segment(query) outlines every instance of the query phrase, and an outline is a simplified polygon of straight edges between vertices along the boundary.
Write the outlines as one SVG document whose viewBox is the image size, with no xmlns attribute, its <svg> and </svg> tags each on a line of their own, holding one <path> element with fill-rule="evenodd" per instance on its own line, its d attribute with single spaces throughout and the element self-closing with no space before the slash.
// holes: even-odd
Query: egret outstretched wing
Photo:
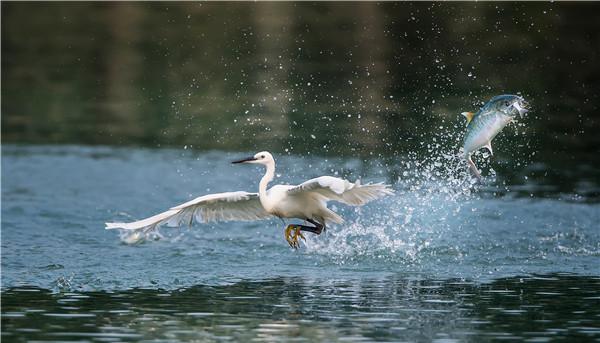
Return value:
<svg viewBox="0 0 600 343">
<path fill-rule="evenodd" d="M 172 226 L 191 225 L 195 219 L 199 222 L 222 221 L 250 221 L 263 219 L 272 216 L 265 211 L 261 204 L 257 193 L 251 193 L 240 191 L 206 195 L 197 198 L 151 217 L 137 221 L 128 223 L 106 223 L 106 229 L 145 230 L 151 230 L 163 225 Z"/>
<path fill-rule="evenodd" d="M 299 185 L 288 190 L 288 194 L 293 195 L 298 195 L 311 192 L 319 194 L 329 200 L 337 201 L 351 205 L 359 206 L 386 195 L 393 194 L 393 190 L 383 183 L 369 184 L 361 185 L 359 180 L 353 183 L 343 179 L 329 176 L 322 176 L 307 181 Z"/>
</svg>

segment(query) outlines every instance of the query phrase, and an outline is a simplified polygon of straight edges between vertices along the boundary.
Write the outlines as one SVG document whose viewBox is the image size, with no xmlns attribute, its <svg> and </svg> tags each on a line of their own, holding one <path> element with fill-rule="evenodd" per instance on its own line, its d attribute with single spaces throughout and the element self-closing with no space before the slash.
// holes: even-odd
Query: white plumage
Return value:
<svg viewBox="0 0 600 343">
<path fill-rule="evenodd" d="M 251 193 L 239 191 L 213 194 L 202 196 L 172 208 L 166 211 L 148 218 L 133 222 L 127 223 L 106 223 L 106 229 L 145 230 L 150 230 L 158 227 L 164 225 L 173 227 L 192 224 L 194 220 L 198 222 L 205 223 L 213 221 L 230 221 L 234 220 L 245 221 L 259 220 L 272 216 L 266 212 L 260 203 L 258 193 Z"/>
<path fill-rule="evenodd" d="M 297 194 L 301 194 L 305 192 L 312 192 L 320 194 L 328 200 L 333 200 L 355 206 L 361 206 L 383 195 L 391 194 L 391 190 L 381 183 L 373 184 L 361 185 L 359 179 L 354 183 L 339 178 L 328 176 L 322 176 L 307 181 L 288 190 L 288 194 L 292 195 Z"/>
<path fill-rule="evenodd" d="M 259 193 L 250 193 L 242 191 L 213 194 L 202 196 L 172 208 L 166 211 L 148 218 L 128 223 L 106 223 L 106 229 L 136 230 L 146 232 L 157 228 L 163 225 L 170 226 L 190 225 L 195 221 L 204 223 L 214 221 L 248 221 L 259 220 L 274 216 L 282 218 L 297 218 L 310 221 L 319 230 L 313 231 L 312 227 L 302 226 L 294 226 L 298 230 L 305 230 L 319 233 L 325 226 L 326 222 L 333 222 L 340 223 L 344 220 L 334 212 L 327 208 L 327 202 L 331 200 L 354 206 L 359 206 L 383 196 L 394 193 L 388 186 L 380 183 L 361 185 L 359 181 L 353 183 L 343 179 L 329 176 L 322 176 L 307 181 L 297 186 L 289 185 L 277 185 L 267 190 L 267 185 L 274 178 L 275 163 L 271 154 L 267 152 L 262 152 L 250 157 L 233 163 L 258 163 L 266 166 L 266 172 L 259 184 Z M 286 239 L 290 232 L 286 232 Z"/>
</svg>

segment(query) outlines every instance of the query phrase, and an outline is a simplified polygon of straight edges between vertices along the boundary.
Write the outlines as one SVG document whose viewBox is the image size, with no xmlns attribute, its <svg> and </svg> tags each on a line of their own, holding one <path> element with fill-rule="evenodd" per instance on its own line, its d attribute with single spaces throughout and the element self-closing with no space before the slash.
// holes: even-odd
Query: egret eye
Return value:
<svg viewBox="0 0 600 343">
<path fill-rule="evenodd" d="M 264 159 L 265 157 L 265 155 L 261 155 L 260 158 Z"/>
</svg>

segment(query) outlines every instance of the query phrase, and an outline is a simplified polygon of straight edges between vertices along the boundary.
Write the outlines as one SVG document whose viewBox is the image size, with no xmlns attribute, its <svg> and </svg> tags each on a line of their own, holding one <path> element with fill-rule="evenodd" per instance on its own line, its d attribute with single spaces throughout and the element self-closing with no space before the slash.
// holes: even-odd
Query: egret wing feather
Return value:
<svg viewBox="0 0 600 343">
<path fill-rule="evenodd" d="M 180 205 L 173 207 L 166 211 L 151 217 L 137 221 L 128 223 L 106 223 L 106 229 L 145 230 L 151 230 L 164 225 L 169 226 L 175 226 L 190 225 L 195 221 L 204 223 L 214 221 L 248 221 L 264 219 L 272 215 L 265 211 L 261 204 L 257 193 L 251 193 L 240 191 L 206 195 L 197 198 Z"/>
<path fill-rule="evenodd" d="M 288 194 L 293 195 L 300 195 L 306 193 L 316 193 L 328 200 L 333 200 L 350 205 L 359 206 L 384 196 L 393 194 L 393 190 L 389 186 L 382 183 L 371 183 L 362 185 L 359 180 L 353 183 L 347 180 L 330 176 L 322 176 L 307 181 L 299 185 L 288 190 Z"/>
<path fill-rule="evenodd" d="M 178 214 L 179 210 L 169 210 L 147 218 L 138 221 L 126 223 L 117 223 L 119 222 L 111 223 L 106 223 L 106 229 L 122 229 L 126 230 L 149 229 L 153 229 L 159 224 L 161 225 L 168 221 Z"/>
</svg>

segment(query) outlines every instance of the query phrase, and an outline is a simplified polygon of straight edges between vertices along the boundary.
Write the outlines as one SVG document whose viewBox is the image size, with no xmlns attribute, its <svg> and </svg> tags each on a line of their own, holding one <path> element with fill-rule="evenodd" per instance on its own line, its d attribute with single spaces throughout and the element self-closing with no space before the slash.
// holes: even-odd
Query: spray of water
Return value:
<svg viewBox="0 0 600 343">
<path fill-rule="evenodd" d="M 461 123 L 454 123 L 447 127 L 440 126 L 436 134 L 424 146 L 424 151 L 413 152 L 397 158 L 392 163 L 392 167 L 398 171 L 399 177 L 392 181 L 396 194 L 361 208 L 333 208 L 337 211 L 341 210 L 347 223 L 332 228 L 323 236 L 307 236 L 306 249 L 308 253 L 321 254 L 341 264 L 357 258 L 391 258 L 413 263 L 417 262 L 422 258 L 430 258 L 432 254 L 450 254 L 460 258 L 463 253 L 459 246 L 453 245 L 452 238 L 462 233 L 464 221 L 460 218 L 463 214 L 479 196 L 479 192 L 482 187 L 471 175 L 464 160 L 459 153 L 464 129 Z M 121 231 L 121 241 L 127 244 L 136 244 L 150 240 L 155 240 L 164 238 L 157 229 L 145 232 L 135 231 Z M 473 154 L 480 167 L 486 168 L 485 184 L 495 183 L 495 171 L 489 167 L 490 155 L 484 150 Z"/>
<path fill-rule="evenodd" d="M 421 258 L 442 252 L 460 257 L 462 252 L 447 238 L 461 231 L 460 215 L 464 208 L 477 198 L 478 191 L 481 187 L 469 172 L 466 163 L 457 151 L 463 134 L 455 128 L 440 127 L 438 133 L 426 147 L 425 153 L 421 152 L 409 154 L 397 160 L 396 167 L 400 167 L 400 178 L 394 181 L 395 195 L 382 200 L 375 205 L 369 205 L 365 208 L 356 208 L 353 214 L 348 215 L 348 224 L 330 232 L 326 237 L 311 237 L 307 243 L 307 248 L 309 252 L 328 256 L 341 265 L 360 258 L 378 258 L 393 259 L 410 264 L 418 263 Z M 494 182 L 493 169 L 485 182 Z"/>
</svg>

